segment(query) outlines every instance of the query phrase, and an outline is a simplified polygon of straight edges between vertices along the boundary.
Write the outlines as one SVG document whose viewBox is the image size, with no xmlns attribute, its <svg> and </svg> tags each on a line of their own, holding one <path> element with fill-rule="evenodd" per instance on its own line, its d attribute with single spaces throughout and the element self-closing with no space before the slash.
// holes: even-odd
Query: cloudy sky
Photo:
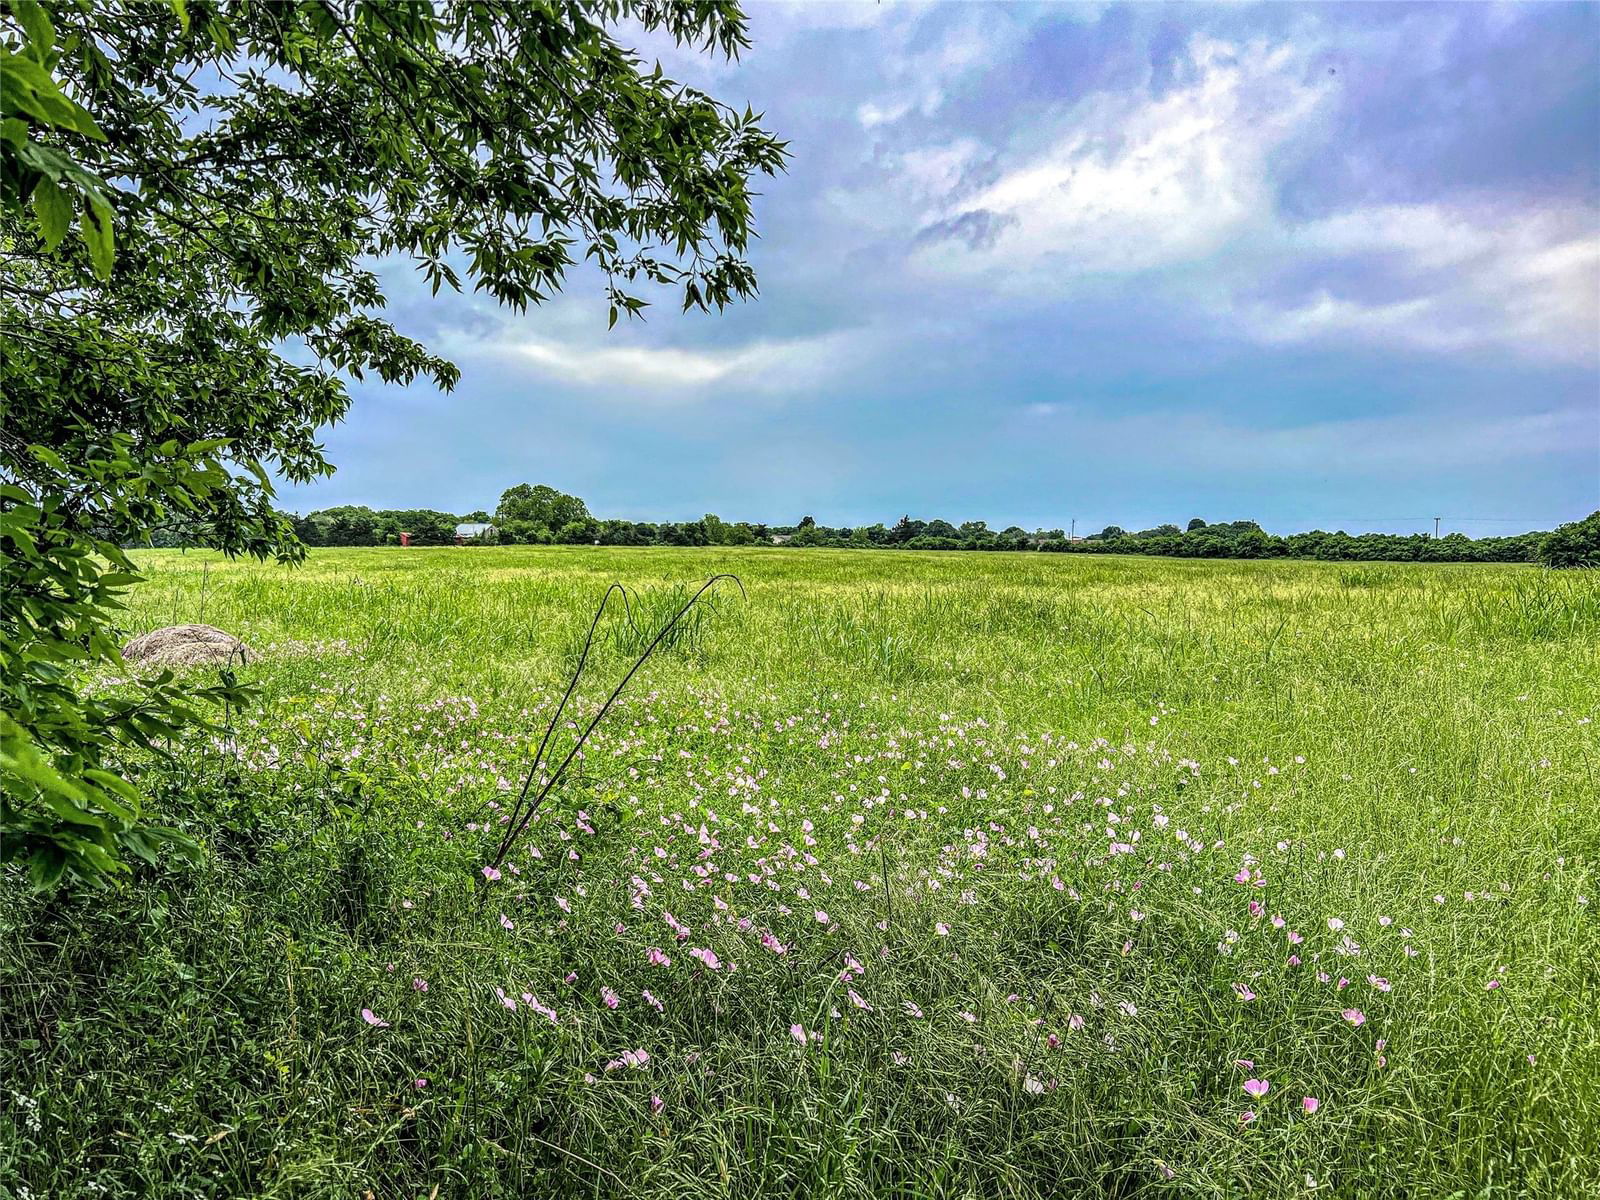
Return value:
<svg viewBox="0 0 1600 1200">
<path fill-rule="evenodd" d="M 434 298 L 405 270 L 388 274 L 394 320 L 463 368 L 455 393 L 357 385 L 352 415 L 325 438 L 339 474 L 284 498 L 299 510 L 344 503 L 470 511 L 522 480 L 579 493 L 597 515 L 659 520 L 699 517 L 854 524 L 915 515 L 1033 528 L 1256 518 L 1271 530 L 1447 528 L 1485 535 L 1548 526 L 1600 508 L 1600 5 L 1054 6 L 749 4 L 754 49 L 733 65 L 650 44 L 673 76 L 760 111 L 794 151 L 789 175 L 766 183 L 759 205 L 761 299 L 718 316 L 680 316 L 667 295 L 644 322 L 605 331 L 606 307 L 592 278 L 575 275 L 557 303 L 517 316 L 469 295 Z"/>
</svg>

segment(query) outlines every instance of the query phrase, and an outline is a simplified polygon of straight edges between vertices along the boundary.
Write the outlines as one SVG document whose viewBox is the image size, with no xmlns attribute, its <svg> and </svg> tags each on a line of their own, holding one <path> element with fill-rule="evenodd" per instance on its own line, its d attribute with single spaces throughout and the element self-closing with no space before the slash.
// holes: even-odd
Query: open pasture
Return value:
<svg viewBox="0 0 1600 1200">
<path fill-rule="evenodd" d="M 1600 580 L 1515 567 L 1177 561 L 1073 556 L 523 548 L 319 551 L 300 569 L 149 551 L 126 618 L 130 634 L 187 620 L 221 625 L 264 653 L 242 669 L 262 699 L 144 777 L 158 814 L 204 841 L 204 862 L 140 869 L 113 904 L 7 896 L 0 973 L 9 1028 L 0 1040 L 0 1168 L 21 1196 L 832 1196 L 1575 1196 L 1600 1194 L 1600 941 L 1594 919 L 1599 832 Z M 605 587 L 622 582 L 552 751 L 560 756 L 685 592 L 715 572 L 735 572 L 644 667 L 498 870 L 485 871 Z"/>
</svg>

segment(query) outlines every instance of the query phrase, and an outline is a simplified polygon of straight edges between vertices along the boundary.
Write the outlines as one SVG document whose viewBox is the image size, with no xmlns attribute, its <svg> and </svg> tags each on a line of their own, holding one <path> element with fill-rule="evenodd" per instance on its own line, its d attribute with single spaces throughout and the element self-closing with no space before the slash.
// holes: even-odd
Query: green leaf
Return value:
<svg viewBox="0 0 1600 1200">
<path fill-rule="evenodd" d="M 114 257 L 114 240 L 112 224 L 112 209 L 102 198 L 90 193 L 87 197 L 88 202 L 81 215 L 80 229 L 89 252 L 96 276 L 102 280 L 108 279 L 111 273 Z"/>
<path fill-rule="evenodd" d="M 75 131 L 104 142 L 104 135 L 88 112 L 65 95 L 47 69 L 38 61 L 26 55 L 16 55 L 0 43 L 0 75 L 4 81 L 3 91 L 7 108 L 30 115 L 42 124 Z"/>
<path fill-rule="evenodd" d="M 126 781 L 112 773 L 99 768 L 88 768 L 83 771 L 84 778 L 100 785 L 102 793 L 97 799 L 99 804 L 114 815 L 128 822 L 136 821 L 142 800 L 138 791 Z M 104 794 L 105 790 L 112 792 L 127 802 L 127 806 L 116 803 Z"/>
<path fill-rule="evenodd" d="M 71 226 L 72 203 L 61 187 L 49 178 L 41 178 L 33 193 L 33 205 L 41 236 L 48 250 L 54 252 Z"/>
<path fill-rule="evenodd" d="M 44 891 L 54 886 L 59 880 L 67 864 L 67 855 L 60 847 L 53 845 L 38 848 L 30 857 L 28 867 L 30 883 L 35 890 Z"/>
<path fill-rule="evenodd" d="M 10 7 L 14 15 L 23 28 L 28 40 L 27 50 L 41 65 L 46 63 L 55 43 L 55 31 L 49 17 L 38 0 L 12 0 Z"/>
</svg>

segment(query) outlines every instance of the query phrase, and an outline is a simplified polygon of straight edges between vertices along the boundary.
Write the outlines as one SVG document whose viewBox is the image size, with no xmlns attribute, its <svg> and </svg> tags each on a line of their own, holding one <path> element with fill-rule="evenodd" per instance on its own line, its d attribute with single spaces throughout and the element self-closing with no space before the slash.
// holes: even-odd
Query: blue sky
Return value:
<svg viewBox="0 0 1600 1200">
<path fill-rule="evenodd" d="M 1600 5 L 1252 5 L 750 4 L 752 51 L 732 65 L 649 42 L 672 76 L 761 111 L 794 151 L 789 174 L 764 184 L 754 253 L 762 297 L 718 316 L 680 315 L 668 294 L 640 321 L 610 331 L 597 281 L 579 272 L 556 302 L 518 316 L 473 295 L 431 297 L 407 268 L 386 271 L 393 320 L 462 367 L 455 393 L 355 384 L 352 414 L 325 437 L 337 476 L 284 494 L 287 506 L 489 508 L 511 483 L 544 482 L 583 496 L 595 514 L 653 521 L 699 517 L 852 525 L 912 515 L 1084 530 L 1250 517 L 1270 528 L 1431 529 L 1433 515 L 1472 535 L 1550 526 L 1600 508 Z"/>
</svg>

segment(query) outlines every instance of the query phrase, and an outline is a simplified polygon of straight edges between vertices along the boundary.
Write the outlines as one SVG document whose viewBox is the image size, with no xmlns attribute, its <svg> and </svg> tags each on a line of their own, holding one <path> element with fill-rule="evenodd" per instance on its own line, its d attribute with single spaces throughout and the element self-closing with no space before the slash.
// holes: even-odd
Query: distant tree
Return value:
<svg viewBox="0 0 1600 1200">
<path fill-rule="evenodd" d="M 701 519 L 709 544 L 714 545 L 730 545 L 731 535 L 730 527 L 718 516 L 708 513 Z"/>
<path fill-rule="evenodd" d="M 1559 526 L 1540 541 L 1537 550 L 1537 561 L 1550 568 L 1600 568 L 1600 510 L 1585 518 Z"/>
<path fill-rule="evenodd" d="M 489 513 L 480 509 L 467 514 L 461 517 L 461 521 L 465 523 L 489 523 L 492 519 Z"/>
<path fill-rule="evenodd" d="M 322 534 L 320 526 L 308 516 L 294 516 L 292 520 L 295 536 L 307 546 L 317 546 L 322 545 Z"/>
<path fill-rule="evenodd" d="M 1114 525 L 1107 525 L 1100 533 L 1089 535 L 1092 540 L 1110 540 L 1127 536 L 1127 532 L 1122 527 Z"/>
<path fill-rule="evenodd" d="M 1206 528 L 1207 523 L 1203 518 L 1195 517 L 1188 522 L 1186 529 L 1187 532 L 1192 532 Z"/>
<path fill-rule="evenodd" d="M 925 523 L 919 520 L 915 520 L 904 514 L 891 531 L 890 540 L 893 544 L 905 544 L 921 535 L 926 527 Z"/>
<path fill-rule="evenodd" d="M 435 510 L 415 509 L 411 510 L 385 510 L 374 514 L 381 540 L 387 540 L 383 535 L 397 535 L 403 531 L 411 534 L 412 543 L 416 545 L 447 545 L 453 543 L 457 521 L 453 515 Z"/>
<path fill-rule="evenodd" d="M 558 530 L 575 521 L 580 521 L 591 516 L 582 499 L 561 492 L 547 485 L 531 485 L 523 483 L 503 491 L 497 510 L 497 519 L 501 522 L 520 521 L 554 530 Z"/>
<path fill-rule="evenodd" d="M 814 528 L 816 524 L 814 517 L 810 515 L 806 515 L 802 519 L 796 529 L 802 530 Z"/>
<path fill-rule="evenodd" d="M 569 521 L 559 528 L 555 536 L 556 541 L 563 544 L 591 544 L 600 539 L 602 528 L 601 523 L 587 515 L 581 518 Z"/>
</svg>

